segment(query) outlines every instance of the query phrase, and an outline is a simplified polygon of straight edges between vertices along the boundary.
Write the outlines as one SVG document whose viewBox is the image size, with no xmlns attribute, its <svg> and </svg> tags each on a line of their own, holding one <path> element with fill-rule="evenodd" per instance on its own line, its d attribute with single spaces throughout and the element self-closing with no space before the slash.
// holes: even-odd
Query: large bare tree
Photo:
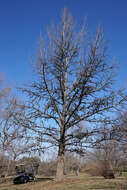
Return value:
<svg viewBox="0 0 127 190">
<path fill-rule="evenodd" d="M 103 33 L 100 27 L 98 27 L 96 34 L 90 36 L 83 25 L 80 30 L 76 25 L 71 15 L 64 8 L 61 21 L 56 27 L 54 26 L 49 29 L 44 44 L 44 40 L 41 36 L 40 45 L 40 54 L 38 60 L 34 65 L 34 78 L 32 82 L 20 89 L 27 94 L 27 108 L 26 115 L 19 121 L 29 132 L 39 142 L 45 144 L 45 148 L 57 146 L 58 150 L 56 180 L 60 180 L 63 178 L 64 164 L 64 156 L 66 151 L 84 152 L 84 150 L 94 138 L 90 138 L 96 130 L 97 126 L 104 122 L 109 122 L 111 113 L 117 108 L 119 108 L 120 104 L 126 99 L 122 91 L 113 90 L 114 75 L 116 68 L 107 55 L 107 46 L 106 46 Z M 89 130 L 80 124 L 84 121 L 93 123 Z"/>
</svg>

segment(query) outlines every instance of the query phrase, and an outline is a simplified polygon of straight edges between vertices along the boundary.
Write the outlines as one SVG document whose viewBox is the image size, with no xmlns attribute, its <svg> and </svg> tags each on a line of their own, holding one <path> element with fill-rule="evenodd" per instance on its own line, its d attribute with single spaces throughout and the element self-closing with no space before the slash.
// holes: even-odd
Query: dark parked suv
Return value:
<svg viewBox="0 0 127 190">
<path fill-rule="evenodd" d="M 14 178 L 13 183 L 15 184 L 19 184 L 28 183 L 26 182 L 30 181 L 30 177 L 26 174 L 23 173 Z"/>
<path fill-rule="evenodd" d="M 32 180 L 35 180 L 34 171 L 32 167 L 30 166 L 32 165 L 27 166 L 29 165 L 19 164 L 21 165 L 16 166 L 15 171 L 16 169 L 17 176 L 13 179 L 13 183 L 16 184 L 21 184 L 26 183 Z"/>
</svg>

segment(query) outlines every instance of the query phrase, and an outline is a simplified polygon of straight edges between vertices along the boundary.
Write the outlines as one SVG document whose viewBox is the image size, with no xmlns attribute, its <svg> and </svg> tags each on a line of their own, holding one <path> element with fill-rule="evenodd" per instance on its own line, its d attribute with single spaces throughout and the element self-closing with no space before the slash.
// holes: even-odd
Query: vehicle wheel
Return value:
<svg viewBox="0 0 127 190">
<path fill-rule="evenodd" d="M 25 176 L 25 183 L 29 182 L 30 179 L 29 176 Z"/>
<path fill-rule="evenodd" d="M 20 183 L 26 183 L 24 182 L 25 180 L 24 176 L 23 178 L 22 176 L 19 180 Z"/>
<path fill-rule="evenodd" d="M 24 179 L 24 183 L 27 183 L 28 182 L 27 179 Z"/>
</svg>

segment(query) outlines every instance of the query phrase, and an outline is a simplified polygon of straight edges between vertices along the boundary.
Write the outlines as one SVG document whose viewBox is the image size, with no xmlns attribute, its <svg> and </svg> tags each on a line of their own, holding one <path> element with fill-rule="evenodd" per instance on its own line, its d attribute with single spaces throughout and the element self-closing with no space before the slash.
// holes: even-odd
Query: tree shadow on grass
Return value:
<svg viewBox="0 0 127 190">
<path fill-rule="evenodd" d="M 41 182 L 39 181 L 43 182 L 48 181 L 53 181 L 55 179 L 52 177 L 37 177 L 35 180 L 35 182 Z"/>
</svg>

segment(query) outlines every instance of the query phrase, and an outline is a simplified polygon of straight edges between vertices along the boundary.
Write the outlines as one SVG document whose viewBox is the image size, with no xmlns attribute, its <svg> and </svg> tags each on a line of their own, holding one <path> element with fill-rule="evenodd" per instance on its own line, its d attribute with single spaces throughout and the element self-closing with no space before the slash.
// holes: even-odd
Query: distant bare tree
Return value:
<svg viewBox="0 0 127 190">
<path fill-rule="evenodd" d="M 3 109 L 5 106 L 5 101 L 8 97 L 10 93 L 11 89 L 11 88 L 4 85 L 4 79 L 1 73 L 0 75 L 0 118 L 2 115 Z"/>
<path fill-rule="evenodd" d="M 0 78 L 0 161 L 0 166 L 3 172 L 7 172 L 9 169 L 9 165 L 11 160 L 14 160 L 19 156 L 24 153 L 28 152 L 28 151 L 32 146 L 33 148 L 33 144 L 31 145 L 29 140 L 30 139 L 26 138 L 25 132 L 26 132 L 24 128 L 15 120 L 15 115 L 20 114 L 20 119 L 21 117 L 21 116 L 24 112 L 24 107 L 23 102 L 19 101 L 17 97 L 13 96 L 12 95 L 11 88 L 6 86 L 4 80 L 1 76 Z"/>
<path fill-rule="evenodd" d="M 74 153 L 72 153 L 68 152 L 67 154 L 66 152 L 65 159 L 65 174 L 66 174 L 70 172 L 74 172 L 77 177 L 79 174 L 80 167 L 81 163 L 79 158 L 75 157 L 79 155 L 74 155 Z"/>
<path fill-rule="evenodd" d="M 18 109 L 19 109 L 16 104 L 16 100 L 17 99 L 14 98 L 6 100 L 6 104 L 3 110 L 2 117 L 1 115 L 0 122 L 0 132 L 1 136 L 0 140 L 1 144 L 0 142 L 1 148 L 3 150 L 7 150 L 7 147 L 11 144 L 12 140 L 14 140 L 18 137 L 22 135 L 20 132 L 21 128 L 15 124 L 14 119 L 14 113 L 15 115 Z"/>
<path fill-rule="evenodd" d="M 106 141 L 103 141 L 100 149 L 95 149 L 91 152 L 89 154 L 89 162 L 90 160 L 89 166 L 90 164 L 89 172 L 93 175 L 98 175 L 102 176 L 106 178 L 115 178 L 115 174 L 117 173 L 122 160 L 123 160 L 123 152 L 118 142 L 113 140 L 108 141 L 104 140 Z"/>
<path fill-rule="evenodd" d="M 91 141 L 90 137 L 93 135 L 98 123 L 109 122 L 111 121 L 110 114 L 125 101 L 126 97 L 121 90 L 115 91 L 113 89 L 114 75 L 116 68 L 107 57 L 107 46 L 106 46 L 103 33 L 100 27 L 98 28 L 97 32 L 94 36 L 90 37 L 83 26 L 80 31 L 76 28 L 72 16 L 64 9 L 61 22 L 58 26 L 52 28 L 48 32 L 45 46 L 42 37 L 40 41 L 40 55 L 37 63 L 34 64 L 34 71 L 35 75 L 34 81 L 20 89 L 27 94 L 27 108 L 26 115 L 19 120 L 21 125 L 27 128 L 28 133 L 31 133 L 34 138 L 44 146 L 45 142 L 45 149 L 56 146 L 58 147 L 57 171 L 56 174 L 56 180 L 62 180 L 64 171 L 64 157 L 66 151 L 74 151 L 78 153 L 83 153 L 85 148 L 89 145 Z M 80 124 L 82 121 L 93 122 L 93 127 L 89 130 L 84 129 L 80 130 Z M 74 133 L 76 129 L 79 133 Z"/>
<path fill-rule="evenodd" d="M 4 167 L 7 166 L 8 161 L 8 157 L 6 156 L 5 158 L 5 148 L 3 150 L 3 147 L 5 147 L 5 143 L 6 135 L 4 136 L 4 140 L 3 137 L 3 131 L 4 133 L 5 134 L 5 132 L 3 130 L 2 126 L 5 108 L 7 104 L 6 103 L 7 99 L 8 101 L 8 97 L 10 94 L 11 88 L 4 85 L 4 80 L 2 74 L 0 76 L 0 164 L 1 172 L 2 172 Z"/>
<path fill-rule="evenodd" d="M 4 167 L 7 162 L 8 164 L 7 168 L 4 169 L 4 173 L 6 170 L 6 174 L 8 172 L 10 163 L 12 163 L 9 161 L 15 161 L 20 155 L 25 153 L 29 153 L 31 148 L 33 148 L 34 144 L 31 140 L 31 143 L 28 137 L 27 139 L 26 131 L 25 128 L 24 128 L 19 124 L 15 118 L 16 115 L 20 115 L 20 119 L 22 114 L 23 116 L 24 110 L 24 106 L 16 97 L 12 97 L 11 94 L 7 99 L 6 97 L 6 101 L 3 101 L 3 105 L 0 118 L 0 152 L 1 164 L 0 162 L 1 167 Z M 8 158 L 8 162 L 6 161 L 7 159 L 5 158 Z"/>
</svg>

